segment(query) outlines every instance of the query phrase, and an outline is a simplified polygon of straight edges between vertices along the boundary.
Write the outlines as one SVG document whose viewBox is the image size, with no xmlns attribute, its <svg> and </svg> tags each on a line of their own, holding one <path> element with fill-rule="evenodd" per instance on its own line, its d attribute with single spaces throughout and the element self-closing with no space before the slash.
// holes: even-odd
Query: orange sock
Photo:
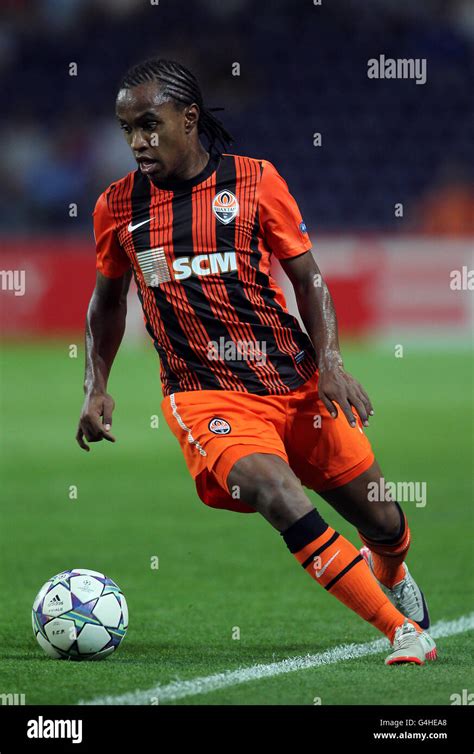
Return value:
<svg viewBox="0 0 474 754">
<path fill-rule="evenodd" d="M 309 574 L 340 601 L 387 636 L 392 643 L 396 628 L 407 620 L 391 603 L 373 578 L 369 568 L 356 548 L 347 540 L 324 522 L 315 509 L 301 518 L 282 534 L 289 549 Z M 420 632 L 420 627 L 414 622 L 410 620 Z"/>
<path fill-rule="evenodd" d="M 401 526 L 400 531 L 396 539 L 388 542 L 370 540 L 359 531 L 359 535 L 363 543 L 371 550 L 374 574 L 378 580 L 386 586 L 390 588 L 405 578 L 405 570 L 403 564 L 411 542 L 410 531 L 405 514 L 397 502 L 401 518 Z"/>
</svg>

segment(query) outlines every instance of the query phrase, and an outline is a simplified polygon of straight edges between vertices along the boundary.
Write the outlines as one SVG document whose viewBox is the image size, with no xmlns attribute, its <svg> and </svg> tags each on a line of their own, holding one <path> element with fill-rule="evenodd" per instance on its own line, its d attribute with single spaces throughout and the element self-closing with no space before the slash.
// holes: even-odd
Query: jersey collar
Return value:
<svg viewBox="0 0 474 754">
<path fill-rule="evenodd" d="M 193 188 L 193 187 L 207 179 L 219 166 L 222 154 L 215 150 L 211 150 L 209 159 L 202 171 L 192 178 L 184 180 L 165 180 L 153 182 L 150 181 L 152 186 L 159 189 L 173 191 L 185 191 Z"/>
</svg>

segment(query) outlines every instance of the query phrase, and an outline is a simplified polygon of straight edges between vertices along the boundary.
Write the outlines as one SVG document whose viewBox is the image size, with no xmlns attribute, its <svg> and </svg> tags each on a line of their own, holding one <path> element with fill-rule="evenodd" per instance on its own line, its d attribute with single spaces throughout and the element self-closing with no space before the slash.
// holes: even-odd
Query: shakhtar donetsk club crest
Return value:
<svg viewBox="0 0 474 754">
<path fill-rule="evenodd" d="M 230 433 L 231 429 L 230 424 L 225 420 L 219 417 L 215 417 L 209 422 L 208 429 L 215 434 L 224 435 Z"/>
<path fill-rule="evenodd" d="M 215 195 L 212 204 L 212 208 L 215 215 L 222 223 L 227 224 L 231 222 L 239 213 L 239 204 L 235 195 L 230 190 L 224 190 Z"/>
</svg>

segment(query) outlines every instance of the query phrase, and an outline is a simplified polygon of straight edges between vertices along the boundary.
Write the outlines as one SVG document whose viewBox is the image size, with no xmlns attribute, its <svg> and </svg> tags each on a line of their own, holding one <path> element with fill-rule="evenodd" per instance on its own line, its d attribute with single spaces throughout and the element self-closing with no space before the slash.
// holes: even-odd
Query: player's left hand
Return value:
<svg viewBox="0 0 474 754">
<path fill-rule="evenodd" d="M 368 419 L 374 412 L 371 402 L 366 392 L 358 382 L 340 366 L 336 366 L 329 368 L 319 368 L 318 393 L 320 398 L 334 419 L 338 414 L 337 403 L 344 414 L 351 427 L 356 427 L 356 420 L 352 408 L 356 410 L 364 426 L 370 425 Z"/>
</svg>

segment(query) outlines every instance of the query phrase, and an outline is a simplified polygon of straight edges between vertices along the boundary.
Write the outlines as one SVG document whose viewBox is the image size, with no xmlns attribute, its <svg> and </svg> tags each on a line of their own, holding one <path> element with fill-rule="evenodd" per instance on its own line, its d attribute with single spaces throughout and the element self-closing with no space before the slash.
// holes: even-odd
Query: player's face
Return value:
<svg viewBox="0 0 474 754">
<path fill-rule="evenodd" d="M 191 136 L 199 117 L 198 105 L 190 105 L 183 109 L 177 108 L 173 102 L 164 102 L 159 84 L 151 82 L 128 89 L 121 89 L 117 97 L 116 106 L 116 113 L 118 120 L 141 171 L 153 180 L 163 180 L 177 176 L 186 162 L 191 145 Z"/>
</svg>

